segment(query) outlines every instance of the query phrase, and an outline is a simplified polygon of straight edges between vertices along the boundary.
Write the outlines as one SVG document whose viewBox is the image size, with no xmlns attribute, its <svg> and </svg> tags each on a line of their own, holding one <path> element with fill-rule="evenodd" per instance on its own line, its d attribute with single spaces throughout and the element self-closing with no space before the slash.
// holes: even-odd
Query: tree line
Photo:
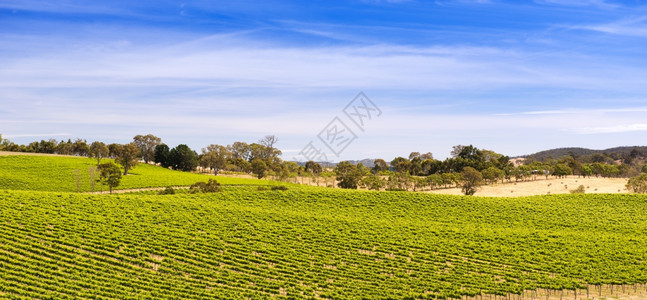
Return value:
<svg viewBox="0 0 647 300">
<path fill-rule="evenodd" d="M 375 159 L 372 169 L 359 164 L 353 164 L 346 161 L 340 162 L 334 170 L 339 187 L 354 189 L 361 187 L 372 190 L 412 190 L 460 187 L 466 195 L 474 194 L 480 185 L 488 184 L 534 180 L 544 176 L 547 180 L 550 176 L 561 178 L 571 175 L 586 177 L 634 177 L 642 172 L 647 173 L 646 154 L 634 149 L 627 157 L 619 159 L 601 154 L 596 154 L 589 156 L 578 156 L 566 155 L 557 159 L 546 159 L 542 161 L 530 158 L 525 160 L 520 164 L 515 165 L 509 157 L 486 149 L 479 149 L 473 146 L 458 145 L 453 147 L 450 157 L 442 161 L 433 158 L 431 153 L 412 152 L 408 157 L 397 157 L 388 163 L 382 159 Z"/>
<path fill-rule="evenodd" d="M 171 148 L 158 137 L 151 134 L 134 136 L 132 143 L 122 144 L 115 143 L 107 144 L 100 141 L 89 143 L 83 139 L 57 141 L 53 139 L 36 141 L 26 145 L 17 144 L 5 139 L 0 134 L 0 151 L 25 152 L 81 156 L 96 158 L 99 166 L 102 158 L 113 158 L 123 169 L 123 175 L 125 175 L 140 162 L 149 163 L 155 163 L 167 168 L 184 171 L 194 171 L 198 166 L 210 170 L 215 174 L 222 170 L 250 173 L 255 174 L 259 179 L 272 174 L 280 178 L 285 178 L 299 167 L 296 163 L 283 161 L 278 157 L 283 153 L 275 147 L 279 139 L 273 135 L 266 136 L 256 143 L 236 142 L 230 145 L 225 146 L 213 144 L 203 148 L 200 155 L 184 143 Z"/>
<path fill-rule="evenodd" d="M 284 161 L 279 157 L 282 153 L 276 146 L 278 139 L 274 134 L 266 136 L 255 143 L 237 142 L 227 145 L 212 144 L 203 148 L 199 154 L 184 143 L 172 148 L 162 142 L 161 138 L 150 134 L 135 136 L 129 144 L 105 144 L 96 140 L 90 144 L 81 139 L 63 141 L 43 140 L 25 145 L 18 145 L 0 137 L 0 151 L 13 151 L 86 156 L 96 158 L 98 166 L 103 158 L 112 158 L 122 166 L 124 176 L 140 162 L 158 164 L 166 168 L 185 171 L 195 171 L 198 167 L 216 175 L 223 171 L 251 174 L 260 179 L 267 177 L 283 181 L 300 178 L 311 177 L 318 185 L 320 177 L 324 179 L 326 185 L 349 189 L 365 188 L 372 190 L 414 190 L 461 187 L 465 194 L 474 194 L 481 184 L 488 184 L 534 180 L 542 176 L 546 178 L 553 176 L 560 178 L 571 175 L 586 177 L 634 177 L 647 172 L 645 161 L 647 154 L 635 149 L 625 155 L 600 153 L 585 155 L 569 154 L 556 159 L 549 157 L 540 160 L 530 157 L 515 165 L 509 157 L 491 150 L 480 149 L 472 145 L 457 145 L 452 148 L 451 157 L 441 161 L 434 158 L 432 153 L 413 152 L 407 157 L 397 157 L 388 162 L 383 159 L 375 159 L 372 168 L 342 160 L 334 169 L 328 169 L 313 161 L 308 161 L 303 165 L 290 161 Z"/>
</svg>

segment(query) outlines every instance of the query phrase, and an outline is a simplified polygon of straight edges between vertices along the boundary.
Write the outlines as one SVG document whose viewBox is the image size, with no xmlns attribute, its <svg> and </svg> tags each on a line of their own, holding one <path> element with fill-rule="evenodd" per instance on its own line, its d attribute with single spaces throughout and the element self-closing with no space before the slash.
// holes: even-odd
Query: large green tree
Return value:
<svg viewBox="0 0 647 300">
<path fill-rule="evenodd" d="M 360 181 L 363 186 L 370 190 L 379 190 L 383 188 L 386 184 L 386 182 L 380 175 L 376 174 L 372 174 L 365 177 Z"/>
<path fill-rule="evenodd" d="M 195 170 L 198 165 L 198 154 L 185 144 L 181 144 L 171 150 L 169 156 L 170 164 L 173 169 L 178 170 L 187 171 L 191 171 Z"/>
<path fill-rule="evenodd" d="M 461 177 L 460 182 L 462 192 L 466 195 L 474 195 L 483 182 L 483 178 L 481 173 L 477 170 L 471 167 L 465 167 L 461 173 Z"/>
<path fill-rule="evenodd" d="M 90 153 L 90 147 L 87 143 L 86 140 L 78 139 L 74 142 L 74 151 L 75 155 L 82 156 L 88 156 Z"/>
<path fill-rule="evenodd" d="M 110 193 L 112 193 L 113 188 L 117 187 L 120 183 L 121 177 L 121 171 L 119 167 L 115 164 L 111 162 L 107 162 L 102 164 L 99 164 L 97 168 L 99 172 L 99 180 L 102 187 L 105 184 L 109 185 Z"/>
<path fill-rule="evenodd" d="M 97 159 L 97 165 L 100 164 L 101 159 L 108 156 L 109 152 L 109 151 L 108 147 L 102 142 L 96 141 L 90 145 L 90 156 Z"/>
<path fill-rule="evenodd" d="M 305 171 L 309 172 L 310 173 L 314 176 L 319 176 L 323 169 L 321 165 L 319 163 L 312 161 L 308 161 L 305 165 Z"/>
<path fill-rule="evenodd" d="M 154 161 L 154 155 L 156 146 L 161 145 L 161 138 L 158 137 L 151 134 L 145 135 L 137 135 L 133 138 L 133 142 L 138 148 L 140 152 L 141 157 L 146 164 L 150 161 Z"/>
<path fill-rule="evenodd" d="M 559 178 L 563 178 L 564 177 L 572 174 L 572 170 L 568 165 L 564 164 L 556 164 L 554 167 L 553 175 Z"/>
<path fill-rule="evenodd" d="M 257 158 L 253 160 L 252 159 L 251 166 L 252 172 L 256 175 L 258 179 L 260 179 L 264 177 L 268 169 L 267 165 L 264 160 L 260 159 L 261 158 Z"/>
<path fill-rule="evenodd" d="M 229 159 L 231 158 L 231 154 L 227 148 L 227 147 L 219 145 L 212 144 L 202 149 L 202 154 L 199 161 L 199 165 L 204 168 L 207 168 L 213 171 L 214 175 L 217 175 L 219 171 L 225 168 Z"/>
<path fill-rule="evenodd" d="M 140 153 L 139 149 L 133 142 L 128 144 L 122 145 L 117 150 L 115 161 L 120 164 L 124 167 L 124 171 L 123 175 L 128 175 L 128 172 L 133 168 L 139 163 Z"/>
<path fill-rule="evenodd" d="M 343 161 L 338 164 L 334 170 L 336 177 L 337 181 L 339 181 L 338 186 L 345 189 L 357 189 L 359 182 L 362 178 L 363 174 L 359 167 L 347 161 Z"/>
<path fill-rule="evenodd" d="M 259 139 L 259 144 L 263 146 L 262 151 L 261 158 L 267 161 L 271 160 L 271 159 L 279 156 L 283 153 L 278 149 L 274 147 L 278 142 L 279 141 L 278 137 L 277 137 L 273 135 L 268 135 L 260 140 Z"/>
<path fill-rule="evenodd" d="M 159 163 L 162 167 L 167 168 L 171 166 L 170 159 L 170 151 L 169 147 L 165 144 L 159 144 L 161 145 L 157 145 L 155 149 L 154 160 L 155 163 Z"/>
<path fill-rule="evenodd" d="M 373 168 L 372 169 L 372 173 L 378 174 L 382 172 L 390 170 L 388 165 L 384 159 L 375 159 Z"/>
<path fill-rule="evenodd" d="M 496 183 L 499 179 L 503 179 L 505 176 L 505 172 L 493 166 L 481 171 L 481 172 L 483 179 L 490 183 Z"/>
<path fill-rule="evenodd" d="M 391 165 L 394 169 L 395 171 L 400 173 L 405 172 L 409 172 L 411 168 L 411 161 L 403 157 L 396 157 L 391 161 Z"/>
</svg>

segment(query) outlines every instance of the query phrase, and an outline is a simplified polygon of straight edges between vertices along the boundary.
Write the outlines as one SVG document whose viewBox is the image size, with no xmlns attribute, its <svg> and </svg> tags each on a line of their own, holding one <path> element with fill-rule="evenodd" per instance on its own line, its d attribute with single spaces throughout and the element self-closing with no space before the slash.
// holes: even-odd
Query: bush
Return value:
<svg viewBox="0 0 647 300">
<path fill-rule="evenodd" d="M 271 190 L 277 190 L 284 191 L 288 190 L 288 187 L 284 186 L 273 186 L 272 185 Z"/>
<path fill-rule="evenodd" d="M 214 179 L 209 179 L 209 181 L 207 182 L 197 182 L 190 187 L 189 192 L 190 193 L 196 193 L 200 192 L 205 193 L 209 193 L 220 192 L 220 184 Z"/>
<path fill-rule="evenodd" d="M 259 186 L 257 189 L 257 191 L 267 191 L 268 189 L 268 188 L 263 186 Z"/>
<path fill-rule="evenodd" d="M 647 193 L 647 174 L 641 174 L 640 176 L 629 179 L 628 183 L 626 184 L 626 188 L 631 191 L 635 193 Z"/>
<path fill-rule="evenodd" d="M 579 187 L 575 189 L 570 191 L 571 194 L 584 194 L 586 191 L 586 189 L 584 185 L 580 185 Z"/>
<path fill-rule="evenodd" d="M 158 194 L 159 195 L 170 195 L 175 194 L 175 190 L 171 187 L 166 187 L 165 189 L 160 191 Z"/>
</svg>

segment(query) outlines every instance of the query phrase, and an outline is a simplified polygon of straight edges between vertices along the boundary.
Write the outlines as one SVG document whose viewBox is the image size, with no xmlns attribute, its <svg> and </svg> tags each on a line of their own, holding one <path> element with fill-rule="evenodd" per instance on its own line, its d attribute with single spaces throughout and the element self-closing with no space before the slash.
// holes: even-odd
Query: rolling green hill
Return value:
<svg viewBox="0 0 647 300">
<path fill-rule="evenodd" d="M 0 156 L 0 189 L 51 191 L 77 191 L 75 175 L 75 170 L 79 170 L 80 191 L 86 192 L 91 190 L 88 167 L 96 166 L 96 160 L 88 158 L 60 156 Z M 199 181 L 206 181 L 213 176 L 176 171 L 156 166 L 144 164 L 138 164 L 128 175 L 123 177 L 120 186 L 116 189 L 131 189 L 153 187 L 178 186 L 187 186 Z M 216 178 L 221 184 L 230 185 L 272 185 L 278 183 L 264 180 L 217 176 Z M 100 186 L 96 184 L 95 191 L 99 190 Z M 113 161 L 107 159 L 103 161 Z"/>
<path fill-rule="evenodd" d="M 647 214 L 647 197 L 634 195 L 558 195 L 510 199 L 446 196 L 412 193 L 369 192 L 322 189 L 280 191 L 259 191 L 252 187 L 240 187 L 213 194 L 149 195 L 108 195 L 0 190 L 0 298 L 16 298 L 159 299 L 268 298 L 272 297 L 315 298 L 459 298 L 463 295 L 519 293 L 524 290 L 537 288 L 572 289 L 586 284 L 647 282 Z"/>
</svg>

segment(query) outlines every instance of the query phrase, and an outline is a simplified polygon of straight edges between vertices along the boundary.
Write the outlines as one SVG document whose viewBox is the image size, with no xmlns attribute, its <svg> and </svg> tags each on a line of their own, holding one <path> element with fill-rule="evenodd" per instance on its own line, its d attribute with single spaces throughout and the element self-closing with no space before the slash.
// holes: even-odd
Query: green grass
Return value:
<svg viewBox="0 0 647 300">
<path fill-rule="evenodd" d="M 86 192 L 91 190 L 88 168 L 96 165 L 96 159 L 76 157 L 46 156 L 0 156 L 0 189 L 50 191 L 66 191 L 73 192 L 77 191 L 75 175 L 75 170 L 79 170 L 80 191 Z M 140 164 L 129 172 L 129 175 L 123 177 L 120 186 L 116 189 L 131 189 L 151 187 L 178 186 L 187 186 L 199 181 L 206 181 L 214 176 L 176 171 L 145 164 Z M 274 185 L 279 183 L 263 180 L 217 176 L 216 178 L 222 185 Z M 99 190 L 100 186 L 96 184 L 95 191 Z M 101 162 L 111 161 L 106 159 Z"/>
<path fill-rule="evenodd" d="M 558 195 L 521 198 L 489 198 L 446 196 L 414 193 L 367 192 L 320 189 L 277 191 L 258 191 L 253 187 L 227 187 L 223 193 L 210 194 L 148 195 L 98 195 L 0 190 L 0 297 L 123 299 L 162 299 L 265 298 L 285 296 L 293 298 L 441 298 L 488 293 L 502 294 L 537 288 L 568 289 L 587 284 L 627 284 L 647 282 L 647 197 L 636 195 Z"/>
</svg>

